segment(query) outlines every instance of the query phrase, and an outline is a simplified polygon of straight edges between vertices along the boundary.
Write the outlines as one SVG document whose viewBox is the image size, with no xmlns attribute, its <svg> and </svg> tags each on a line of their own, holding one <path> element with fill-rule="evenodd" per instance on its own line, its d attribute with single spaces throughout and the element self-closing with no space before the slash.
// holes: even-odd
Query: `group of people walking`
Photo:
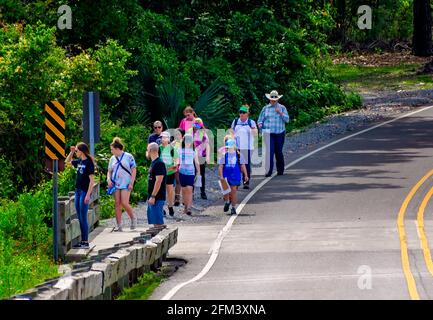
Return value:
<svg viewBox="0 0 433 320">
<path fill-rule="evenodd" d="M 149 136 L 146 156 L 151 162 L 148 172 L 148 186 L 147 211 L 148 223 L 160 227 L 164 227 L 165 203 L 170 216 L 174 215 L 174 207 L 183 203 L 184 207 L 183 214 L 191 215 L 194 189 L 199 187 L 201 199 L 207 199 L 206 188 L 206 165 L 211 162 L 210 142 L 202 119 L 198 117 L 191 106 L 184 108 L 184 116 L 175 132 L 163 131 L 163 124 L 160 120 L 153 123 L 154 132 Z M 287 109 L 277 101 L 283 96 L 274 90 L 265 96 L 269 99 L 269 104 L 263 107 L 257 122 L 251 119 L 249 106 L 245 104 L 239 108 L 239 117 L 233 120 L 228 134 L 224 138 L 224 145 L 220 150 L 220 156 L 218 160 L 218 177 L 230 186 L 230 192 L 224 195 L 224 212 L 236 215 L 237 191 L 242 184 L 244 189 L 249 189 L 251 177 L 251 159 L 258 130 L 262 130 L 265 135 L 266 158 L 265 159 L 266 177 L 272 176 L 274 155 L 276 159 L 277 174 L 282 175 L 284 171 L 283 147 L 285 134 L 285 125 L 289 120 Z M 108 192 L 113 195 L 115 201 L 116 221 L 115 231 L 122 231 L 122 208 L 126 211 L 131 221 L 130 230 L 137 228 L 137 219 L 129 203 L 129 197 L 134 185 L 136 174 L 136 164 L 133 155 L 124 151 L 124 145 L 117 136 L 110 145 L 112 156 L 109 162 L 107 176 Z M 94 181 L 94 160 L 90 154 L 88 146 L 84 143 L 77 143 L 71 150 L 65 162 L 77 168 L 75 203 L 81 228 L 82 240 L 78 247 L 88 248 L 88 235 L 87 212 Z M 74 153 L 78 159 L 72 160 Z"/>
</svg>

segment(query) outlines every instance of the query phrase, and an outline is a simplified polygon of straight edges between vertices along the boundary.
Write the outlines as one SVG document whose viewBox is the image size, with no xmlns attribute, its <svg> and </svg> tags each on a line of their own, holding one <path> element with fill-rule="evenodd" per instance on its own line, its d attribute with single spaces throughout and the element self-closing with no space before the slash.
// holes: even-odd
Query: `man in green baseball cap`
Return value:
<svg viewBox="0 0 433 320">
<path fill-rule="evenodd" d="M 255 121 L 249 118 L 249 107 L 246 103 L 239 108 L 239 118 L 234 119 L 232 123 L 231 128 L 235 137 L 236 145 L 240 152 L 243 156 L 246 161 L 246 165 L 248 180 L 244 184 L 244 189 L 249 189 L 249 183 L 251 175 L 251 155 L 254 149 L 254 138 L 257 134 L 257 127 Z M 244 176 L 243 181 L 246 180 Z"/>
<path fill-rule="evenodd" d="M 249 113 L 249 110 L 247 106 L 243 105 L 242 105 L 239 110 L 241 112 L 242 111 L 246 113 Z"/>
</svg>

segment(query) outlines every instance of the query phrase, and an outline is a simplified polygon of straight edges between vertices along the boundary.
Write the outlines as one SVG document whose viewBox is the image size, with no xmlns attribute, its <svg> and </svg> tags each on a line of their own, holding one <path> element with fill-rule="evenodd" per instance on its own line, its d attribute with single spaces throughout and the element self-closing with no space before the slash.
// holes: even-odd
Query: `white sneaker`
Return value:
<svg viewBox="0 0 433 320">
<path fill-rule="evenodd" d="M 113 228 L 113 232 L 122 232 L 123 230 L 121 224 L 120 226 L 116 224 L 117 225 Z"/>
<path fill-rule="evenodd" d="M 137 226 L 137 217 L 133 217 L 135 218 L 131 219 L 131 224 L 130 228 L 131 230 L 135 230 Z"/>
</svg>

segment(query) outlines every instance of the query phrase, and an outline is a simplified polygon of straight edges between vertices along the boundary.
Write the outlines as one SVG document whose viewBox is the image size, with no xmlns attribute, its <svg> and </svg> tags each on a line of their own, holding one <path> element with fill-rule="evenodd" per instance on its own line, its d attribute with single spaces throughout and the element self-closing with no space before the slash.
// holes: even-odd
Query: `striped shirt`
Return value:
<svg viewBox="0 0 433 320">
<path fill-rule="evenodd" d="M 285 123 L 289 122 L 289 116 L 286 107 L 282 105 L 277 102 L 274 107 L 270 104 L 264 107 L 261 112 L 257 123 L 262 125 L 262 130 L 267 130 L 271 133 L 279 134 L 285 131 Z M 283 115 L 281 115 L 274 110 L 279 107 Z"/>
</svg>

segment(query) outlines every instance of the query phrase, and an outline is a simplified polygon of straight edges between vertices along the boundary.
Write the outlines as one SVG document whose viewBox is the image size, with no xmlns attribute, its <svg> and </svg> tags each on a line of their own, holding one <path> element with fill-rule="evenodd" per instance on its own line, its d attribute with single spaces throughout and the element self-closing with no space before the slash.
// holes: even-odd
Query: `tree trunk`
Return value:
<svg viewBox="0 0 433 320">
<path fill-rule="evenodd" d="M 412 50 L 414 55 L 419 56 L 432 56 L 432 20 L 431 11 L 430 0 L 414 0 L 413 7 L 413 33 Z"/>
<path fill-rule="evenodd" d="M 340 42 L 340 43 L 344 44 L 346 41 L 346 0 L 336 0 L 337 12 L 337 36 Z"/>
</svg>

